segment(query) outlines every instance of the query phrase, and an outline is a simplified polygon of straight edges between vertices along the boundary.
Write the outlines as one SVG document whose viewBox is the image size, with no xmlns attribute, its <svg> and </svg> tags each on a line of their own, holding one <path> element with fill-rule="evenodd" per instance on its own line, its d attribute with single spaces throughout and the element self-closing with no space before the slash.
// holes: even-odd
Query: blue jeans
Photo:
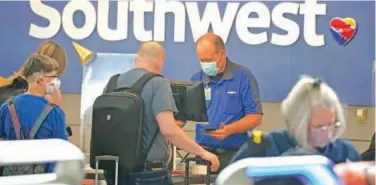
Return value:
<svg viewBox="0 0 376 185">
<path fill-rule="evenodd" d="M 173 183 L 169 172 L 167 168 L 163 170 L 157 171 L 150 171 L 152 170 L 135 173 L 133 173 L 119 174 L 118 183 L 118 185 L 173 185 Z M 107 184 L 110 185 L 115 185 L 114 178 L 114 173 L 112 172 L 107 172 L 105 173 Z"/>
</svg>

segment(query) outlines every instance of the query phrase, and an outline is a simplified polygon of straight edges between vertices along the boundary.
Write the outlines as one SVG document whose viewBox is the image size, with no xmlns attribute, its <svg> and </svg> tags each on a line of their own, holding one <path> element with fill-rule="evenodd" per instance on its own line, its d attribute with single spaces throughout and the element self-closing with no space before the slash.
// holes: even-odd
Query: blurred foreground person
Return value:
<svg viewBox="0 0 376 185">
<path fill-rule="evenodd" d="M 60 85 L 57 81 L 58 73 L 58 64 L 53 58 L 38 54 L 33 54 L 28 58 L 23 67 L 21 72 L 24 76 L 22 77 L 27 81 L 28 87 L 27 92 L 11 98 L 1 105 L 0 110 L 0 139 L 5 140 L 45 139 L 56 138 L 67 140 L 65 119 L 65 115 L 62 109 L 58 106 L 49 102 L 45 97 L 56 92 Z M 54 164 L 37 165 L 31 164 L 29 165 L 23 165 L 7 166 L 0 172 L 7 176 L 12 175 L 32 174 L 36 173 L 53 172 Z"/>
<path fill-rule="evenodd" d="M 354 163 L 343 163 L 339 164 L 334 167 L 334 170 L 338 176 L 342 178 L 344 182 L 344 185 L 375 185 L 375 176 L 376 170 L 375 163 L 373 162 L 358 162 Z"/>
<path fill-rule="evenodd" d="M 309 76 L 302 76 L 301 78 L 293 88 L 281 105 L 281 111 L 287 127 L 287 129 L 273 131 L 265 135 L 261 144 L 257 144 L 251 139 L 245 144 L 243 144 L 232 160 L 232 163 L 241 159 L 249 157 L 259 157 L 261 156 L 268 157 L 302 155 L 322 155 L 330 159 L 335 163 L 341 163 L 349 161 L 360 161 L 360 155 L 349 141 L 340 138 L 345 129 L 346 123 L 344 111 L 336 94 L 331 87 L 318 78 L 313 78 Z M 257 181 L 255 185 L 282 184 L 286 184 L 290 185 L 301 184 L 295 177 L 276 178 Z"/>
<path fill-rule="evenodd" d="M 268 134 L 263 145 L 266 145 L 264 150 L 259 154 L 252 154 L 247 151 L 255 151 L 256 145 L 252 145 L 252 140 L 242 146 L 240 150 L 234 157 L 232 162 L 255 155 L 270 157 L 290 155 L 323 155 L 329 158 L 335 163 L 340 163 L 348 161 L 360 161 L 360 156 L 352 144 L 348 141 L 340 138 L 345 129 L 346 123 L 344 111 L 336 94 L 331 87 L 330 87 L 320 79 L 316 79 L 309 76 L 302 76 L 301 78 L 293 88 L 281 105 L 281 111 L 287 127 L 287 129 L 276 130 Z"/>
<path fill-rule="evenodd" d="M 339 138 L 345 130 L 346 122 L 343 108 L 334 90 L 320 79 L 315 79 L 309 76 L 303 76 L 293 88 L 281 105 L 281 111 L 287 125 L 287 129 L 272 132 L 271 135 L 273 142 L 267 149 L 266 156 L 293 155 L 317 154 L 326 156 L 335 163 L 340 163 L 348 161 L 360 161 L 360 155 L 349 141 Z"/>
</svg>

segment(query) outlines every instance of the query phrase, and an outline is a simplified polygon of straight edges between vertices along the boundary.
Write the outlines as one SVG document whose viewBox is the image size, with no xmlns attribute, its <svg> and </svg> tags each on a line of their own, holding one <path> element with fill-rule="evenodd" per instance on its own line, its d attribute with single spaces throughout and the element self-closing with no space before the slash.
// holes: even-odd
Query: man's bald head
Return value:
<svg viewBox="0 0 376 185">
<path fill-rule="evenodd" d="M 224 42 L 221 37 L 215 34 L 211 33 L 209 33 L 202 35 L 196 42 L 196 46 L 200 44 L 209 44 L 213 45 L 216 49 L 218 51 L 219 51 L 225 48 L 225 46 Z"/>
<path fill-rule="evenodd" d="M 151 72 L 158 73 L 160 73 L 163 67 L 164 60 L 165 58 L 165 53 L 164 49 L 162 45 L 156 42 L 147 42 L 143 44 L 140 46 L 136 59 L 136 67 L 144 68 L 145 69 Z"/>
<path fill-rule="evenodd" d="M 147 60 L 151 60 L 155 61 L 155 60 L 159 61 L 160 60 L 164 60 L 165 56 L 165 52 L 163 46 L 156 42 L 147 42 L 143 44 L 142 44 L 138 51 L 138 53 L 137 57 L 141 59 Z"/>
</svg>

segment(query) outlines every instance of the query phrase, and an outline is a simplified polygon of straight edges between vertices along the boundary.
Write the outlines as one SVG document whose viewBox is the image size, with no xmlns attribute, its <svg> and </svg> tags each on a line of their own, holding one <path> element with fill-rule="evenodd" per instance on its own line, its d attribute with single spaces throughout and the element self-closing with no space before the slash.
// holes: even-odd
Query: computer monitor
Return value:
<svg viewBox="0 0 376 185">
<path fill-rule="evenodd" d="M 201 82 L 183 81 L 173 80 L 169 81 L 175 102 L 176 106 L 177 106 L 178 112 L 174 117 L 178 120 L 193 121 L 202 122 L 206 122 L 208 121 L 206 105 L 204 90 L 204 84 Z"/>
</svg>

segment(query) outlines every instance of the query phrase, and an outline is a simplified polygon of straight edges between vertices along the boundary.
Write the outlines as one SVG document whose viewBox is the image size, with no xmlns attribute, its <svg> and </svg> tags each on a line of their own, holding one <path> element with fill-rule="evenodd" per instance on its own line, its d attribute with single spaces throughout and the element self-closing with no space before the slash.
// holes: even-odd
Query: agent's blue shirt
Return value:
<svg viewBox="0 0 376 185">
<path fill-rule="evenodd" d="M 42 112 L 48 103 L 47 99 L 43 97 L 25 94 L 22 94 L 14 97 L 14 103 L 19 120 L 22 128 L 25 134 L 29 134 L 36 120 Z M 57 138 L 67 140 L 66 130 L 65 115 L 62 109 L 57 106 L 50 113 L 47 117 L 37 133 L 34 139 L 44 139 Z M 11 119 L 8 107 L 8 100 L 0 106 L 0 138 L 7 140 L 16 140 L 16 136 Z M 49 164 L 47 171 L 49 172 L 53 172 L 54 164 Z"/>
<path fill-rule="evenodd" d="M 196 129 L 196 142 L 204 146 L 215 148 L 237 148 L 248 139 L 247 132 L 233 135 L 223 140 L 218 140 L 204 133 L 204 128 L 219 128 L 221 123 L 230 124 L 239 120 L 248 114 L 262 114 L 262 109 L 257 82 L 253 75 L 248 68 L 242 66 L 234 63 L 227 59 L 227 64 L 226 69 L 222 74 L 215 77 L 208 77 L 201 71 L 193 75 L 190 81 L 199 81 L 205 83 L 205 94 L 208 118 L 209 122 L 208 125 L 201 124 L 197 124 Z"/>
<path fill-rule="evenodd" d="M 328 145 L 323 148 L 318 148 L 318 153 L 332 160 L 335 164 L 349 161 L 360 161 L 360 154 L 356 150 L 354 146 L 349 141 L 342 139 L 338 139 L 333 142 L 329 143 Z M 270 138 L 268 146 L 266 150 L 266 157 L 280 156 L 286 152 L 294 152 L 290 149 L 298 148 L 298 144 L 296 140 L 290 135 L 287 129 L 280 130 L 274 131 L 270 133 Z"/>
</svg>

